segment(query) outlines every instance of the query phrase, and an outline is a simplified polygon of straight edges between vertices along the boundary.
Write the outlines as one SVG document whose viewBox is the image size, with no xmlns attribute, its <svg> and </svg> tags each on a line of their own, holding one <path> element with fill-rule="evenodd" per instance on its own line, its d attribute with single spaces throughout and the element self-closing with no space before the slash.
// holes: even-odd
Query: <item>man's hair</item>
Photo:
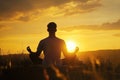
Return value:
<svg viewBox="0 0 120 80">
<path fill-rule="evenodd" d="M 52 28 L 54 27 L 55 29 L 57 26 L 55 22 L 51 22 L 46 26 L 49 28 L 53 27 Z"/>
<path fill-rule="evenodd" d="M 57 28 L 57 24 L 54 22 L 50 22 L 50 24 L 49 22 L 47 26 L 48 28 L 48 32 L 56 32 L 57 31 L 56 26 Z"/>
</svg>

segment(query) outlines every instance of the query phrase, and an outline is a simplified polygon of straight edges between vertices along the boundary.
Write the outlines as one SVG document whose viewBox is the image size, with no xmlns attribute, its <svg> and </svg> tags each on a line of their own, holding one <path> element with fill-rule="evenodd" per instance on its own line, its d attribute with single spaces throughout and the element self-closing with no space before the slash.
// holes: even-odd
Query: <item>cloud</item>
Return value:
<svg viewBox="0 0 120 80">
<path fill-rule="evenodd" d="M 120 18 L 118 21 L 110 23 L 108 22 L 109 23 L 104 23 L 102 26 L 103 29 L 108 30 L 118 30 L 119 29 L 120 31 Z"/>
<path fill-rule="evenodd" d="M 60 30 L 68 31 L 79 30 L 120 30 L 120 18 L 118 21 L 110 23 L 108 22 L 101 25 L 81 25 L 77 26 L 65 27 L 60 28 Z"/>
<path fill-rule="evenodd" d="M 0 21 L 11 20 L 15 20 L 28 21 L 32 19 L 39 17 L 37 16 L 41 16 L 45 14 L 46 14 L 50 16 L 49 14 L 54 15 L 62 15 L 62 16 L 66 15 L 77 14 L 85 12 L 88 12 L 93 10 L 100 6 L 101 5 L 100 1 L 102 0 L 0 0 Z M 52 12 L 52 13 L 49 12 L 53 11 Z M 50 13 L 45 13 L 48 12 Z"/>
<path fill-rule="evenodd" d="M 64 31 L 68 31 L 81 30 L 96 30 L 98 26 L 96 25 L 78 25 L 80 26 L 76 26 L 66 27 L 61 27 L 60 30 Z"/>
<path fill-rule="evenodd" d="M 12 28 L 6 25 L 0 25 L 0 31 L 8 30 Z"/>
<path fill-rule="evenodd" d="M 120 33 L 116 33 L 118 34 L 114 34 L 113 36 L 120 37 Z"/>
</svg>

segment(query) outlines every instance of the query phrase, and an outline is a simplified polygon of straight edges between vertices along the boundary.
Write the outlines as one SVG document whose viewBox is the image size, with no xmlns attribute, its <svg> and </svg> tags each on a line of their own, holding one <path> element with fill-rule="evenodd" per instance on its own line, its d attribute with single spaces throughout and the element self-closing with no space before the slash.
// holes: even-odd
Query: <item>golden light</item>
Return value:
<svg viewBox="0 0 120 80">
<path fill-rule="evenodd" d="M 74 52 L 76 47 L 76 46 L 75 42 L 71 41 L 67 41 L 66 43 L 68 51 L 70 52 Z"/>
</svg>

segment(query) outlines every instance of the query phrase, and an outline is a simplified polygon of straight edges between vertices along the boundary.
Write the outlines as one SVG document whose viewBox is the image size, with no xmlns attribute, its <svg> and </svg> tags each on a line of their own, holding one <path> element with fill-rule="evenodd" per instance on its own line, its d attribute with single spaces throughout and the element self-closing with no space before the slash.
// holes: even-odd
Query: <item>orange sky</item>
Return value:
<svg viewBox="0 0 120 80">
<path fill-rule="evenodd" d="M 7 53 L 11 53 L 22 52 L 22 51 L 26 52 L 26 46 L 30 45 L 33 50 L 35 51 L 38 44 L 40 40 L 48 36 L 46 29 L 47 29 L 46 26 L 49 22 L 53 21 L 57 23 L 58 27 L 57 36 L 60 38 L 64 39 L 65 41 L 69 40 L 73 40 L 79 47 L 81 52 L 82 51 L 94 50 L 103 49 L 120 49 L 120 44 L 119 46 L 120 38 L 120 9 L 119 11 L 120 5 L 120 1 L 118 0 L 59 0 L 19 0 L 21 1 L 16 0 L 12 1 L 13 0 L 0 0 L 0 34 L 0 48 L 2 49 L 2 53 L 7 54 Z"/>
</svg>

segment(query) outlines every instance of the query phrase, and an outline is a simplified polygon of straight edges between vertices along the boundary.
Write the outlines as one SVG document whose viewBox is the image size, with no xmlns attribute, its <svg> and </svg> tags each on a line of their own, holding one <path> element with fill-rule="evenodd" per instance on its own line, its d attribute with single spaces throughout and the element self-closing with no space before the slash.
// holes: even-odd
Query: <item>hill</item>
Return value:
<svg viewBox="0 0 120 80">
<path fill-rule="evenodd" d="M 79 55 L 80 60 L 85 61 L 93 59 L 99 59 L 101 61 L 107 62 L 108 61 L 112 63 L 114 65 L 120 64 L 120 58 L 119 60 L 120 56 L 120 49 L 115 49 L 117 50 L 100 50 L 92 51 L 80 52 Z"/>
</svg>

